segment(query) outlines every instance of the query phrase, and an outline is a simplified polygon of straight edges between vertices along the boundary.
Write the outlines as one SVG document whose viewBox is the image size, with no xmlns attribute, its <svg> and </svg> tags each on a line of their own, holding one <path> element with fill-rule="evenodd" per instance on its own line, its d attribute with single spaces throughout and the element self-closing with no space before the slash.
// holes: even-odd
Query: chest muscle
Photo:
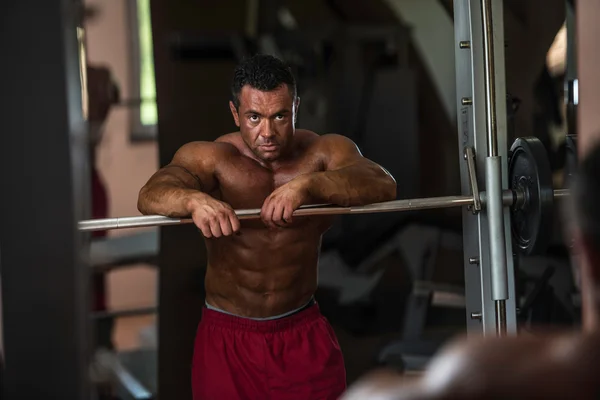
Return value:
<svg viewBox="0 0 600 400">
<path fill-rule="evenodd" d="M 245 156 L 240 156 L 230 162 L 224 163 L 217 171 L 217 177 L 219 188 L 219 196 L 221 200 L 229 204 L 235 209 L 260 208 L 265 200 L 274 190 L 290 181 L 299 175 L 319 171 L 320 167 L 319 163 L 306 157 L 274 171 L 263 167 L 255 161 Z"/>
</svg>

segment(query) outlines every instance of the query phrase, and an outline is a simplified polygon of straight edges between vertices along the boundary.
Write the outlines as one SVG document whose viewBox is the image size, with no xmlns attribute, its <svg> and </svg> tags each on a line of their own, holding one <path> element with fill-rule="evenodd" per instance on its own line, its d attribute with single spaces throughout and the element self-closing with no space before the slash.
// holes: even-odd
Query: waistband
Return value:
<svg viewBox="0 0 600 400">
<path fill-rule="evenodd" d="M 202 323 L 218 327 L 265 333 L 282 331 L 292 328 L 296 328 L 301 325 L 317 320 L 322 316 L 318 305 L 313 298 L 309 303 L 294 313 L 290 315 L 276 319 L 261 320 L 251 319 L 217 311 L 204 306 L 202 317 Z"/>
<path fill-rule="evenodd" d="M 283 318 L 294 314 L 316 303 L 313 296 L 311 298 L 307 303 L 296 309 L 289 311 L 285 313 L 269 317 L 262 318 L 258 318 L 244 317 L 243 318 L 260 321 L 273 320 Z M 219 312 L 225 314 L 241 317 L 241 316 L 226 311 L 213 306 L 209 304 L 205 300 L 205 307 L 208 309 Z"/>
</svg>

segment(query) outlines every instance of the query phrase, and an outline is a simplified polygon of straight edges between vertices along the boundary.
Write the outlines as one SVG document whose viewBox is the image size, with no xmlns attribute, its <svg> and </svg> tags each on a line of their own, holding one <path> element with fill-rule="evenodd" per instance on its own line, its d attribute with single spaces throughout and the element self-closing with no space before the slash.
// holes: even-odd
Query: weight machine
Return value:
<svg viewBox="0 0 600 400">
<path fill-rule="evenodd" d="M 517 329 L 516 322 L 515 283 L 509 209 L 502 206 L 502 190 L 509 188 L 505 76 L 504 61 L 504 30 L 502 0 L 484 0 L 480 1 L 459 0 L 454 3 L 457 116 L 462 194 L 476 194 L 476 188 L 487 191 L 488 204 L 486 212 L 480 212 L 476 204 L 471 210 L 463 209 L 463 236 L 466 309 L 468 332 L 488 334 L 515 334 Z M 473 160 L 477 172 L 469 171 L 468 164 L 465 160 Z"/>
<path fill-rule="evenodd" d="M 462 195 L 474 195 L 474 203 L 463 209 L 462 221 L 463 231 L 464 304 L 468 334 L 499 335 L 512 335 L 517 333 L 518 319 L 515 268 L 515 251 L 528 255 L 541 253 L 550 240 L 553 217 L 552 208 L 554 199 L 550 166 L 544 147 L 536 138 L 520 138 L 508 149 L 511 99 L 505 93 L 503 1 L 499 0 L 454 0 L 456 95 L 459 158 Z M 402 339 L 384 346 L 377 359 L 380 363 L 406 370 L 418 370 L 424 367 L 443 342 L 439 339 L 425 340 L 421 336 L 428 307 L 433 306 L 434 283 L 432 289 L 421 293 L 413 291 L 409 305 Z M 518 201 L 508 207 L 502 204 L 502 194 L 508 188 L 524 194 L 529 204 L 523 208 Z M 434 274 L 423 264 L 423 275 L 418 278 L 427 280 Z M 481 204 L 484 195 L 487 206 L 483 212 Z"/>
<path fill-rule="evenodd" d="M 552 176 L 547 151 L 537 138 L 519 138 L 508 148 L 510 122 L 505 80 L 503 2 L 499 0 L 485 0 L 479 1 L 459 0 L 454 2 L 455 54 L 457 123 L 462 193 L 477 196 L 478 189 L 485 193 L 487 206 L 485 212 L 480 212 L 475 201 L 474 206 L 463 210 L 463 233 L 465 298 L 468 334 L 501 335 L 517 334 L 518 294 L 515 288 L 515 260 L 519 252 L 525 256 L 541 254 L 552 239 L 554 217 L 553 204 L 557 192 L 552 190 Z M 509 187 L 516 193 L 524 193 L 526 205 L 518 200 L 509 207 L 502 206 L 500 194 Z M 569 84 L 569 99 L 573 98 Z M 568 134 L 567 141 L 574 139 Z M 569 127 L 569 134 L 575 134 Z"/>
</svg>

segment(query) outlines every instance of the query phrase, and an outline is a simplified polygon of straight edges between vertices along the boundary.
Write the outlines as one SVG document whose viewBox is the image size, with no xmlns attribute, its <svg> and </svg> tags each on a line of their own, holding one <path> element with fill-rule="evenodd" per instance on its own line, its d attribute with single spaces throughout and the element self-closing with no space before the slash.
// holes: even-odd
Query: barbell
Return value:
<svg viewBox="0 0 600 400">
<path fill-rule="evenodd" d="M 504 191 L 502 195 L 504 206 L 510 207 L 512 235 L 521 252 L 525 254 L 535 254 L 543 251 L 549 242 L 552 229 L 554 199 L 569 196 L 569 189 L 553 189 L 550 167 L 543 144 L 535 137 L 517 138 L 510 150 L 508 168 L 510 189 Z M 346 207 L 328 204 L 307 205 L 299 207 L 292 216 L 338 215 L 396 212 L 468 206 L 475 214 L 486 207 L 486 193 L 477 191 L 476 173 L 473 160 L 465 152 L 465 157 L 468 162 L 471 179 L 472 195 L 461 195 L 397 200 L 358 206 Z M 79 222 L 78 227 L 79 231 L 92 231 L 186 224 L 193 223 L 192 218 L 173 218 L 157 215 L 143 215 L 139 216 L 84 220 Z M 261 209 L 239 209 L 234 211 L 239 220 L 260 219 Z"/>
</svg>

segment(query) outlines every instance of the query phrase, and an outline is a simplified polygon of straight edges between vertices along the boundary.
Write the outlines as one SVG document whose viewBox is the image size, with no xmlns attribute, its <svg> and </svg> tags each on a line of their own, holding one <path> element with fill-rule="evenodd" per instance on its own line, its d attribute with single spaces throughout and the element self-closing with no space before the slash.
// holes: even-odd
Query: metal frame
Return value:
<svg viewBox="0 0 600 400">
<path fill-rule="evenodd" d="M 464 195 L 472 194 L 468 166 L 464 159 L 465 149 L 472 146 L 475 153 L 476 178 L 479 188 L 491 196 L 494 191 L 486 177 L 493 178 L 502 189 L 508 189 L 508 157 L 505 86 L 503 7 L 502 0 L 454 0 L 455 52 L 458 138 L 460 159 L 461 189 Z M 463 210 L 463 236 L 467 329 L 470 334 L 495 334 L 500 333 L 515 334 L 517 330 L 514 275 L 510 229 L 510 216 L 508 207 L 496 206 L 495 211 L 488 206 L 485 212 Z M 490 40 L 494 51 L 491 68 L 487 68 L 490 80 L 486 83 L 486 68 L 484 56 L 484 33 L 482 7 L 483 1 L 489 1 L 492 22 Z M 497 148 L 493 148 L 494 142 L 488 143 L 488 133 L 492 134 L 485 126 L 495 124 Z M 496 254 L 504 254 L 504 260 L 498 260 L 494 274 L 492 267 L 492 246 Z M 491 227 L 489 215 L 497 212 L 499 225 Z M 487 124 L 493 116 L 485 112 L 488 105 L 495 110 L 495 122 Z M 494 228 L 496 234 L 501 233 L 501 237 L 496 236 L 494 247 L 490 240 L 490 228 Z M 495 89 L 489 92 L 495 102 L 486 101 L 486 88 L 491 86 Z M 490 164 L 497 164 L 496 170 L 487 168 Z"/>
</svg>

